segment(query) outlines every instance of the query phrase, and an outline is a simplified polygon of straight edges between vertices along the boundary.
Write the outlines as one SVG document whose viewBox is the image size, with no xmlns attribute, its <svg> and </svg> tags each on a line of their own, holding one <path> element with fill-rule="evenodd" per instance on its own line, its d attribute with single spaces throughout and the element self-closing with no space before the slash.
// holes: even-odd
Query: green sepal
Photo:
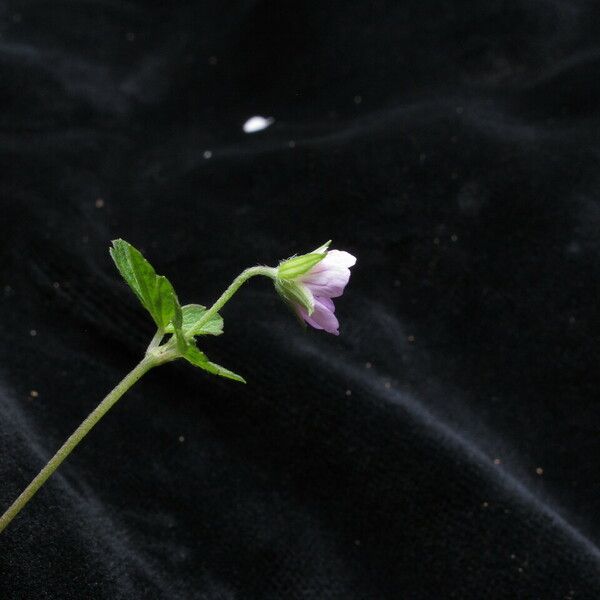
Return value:
<svg viewBox="0 0 600 600">
<path fill-rule="evenodd" d="M 223 332 L 223 319 L 218 313 L 213 316 L 206 322 L 199 325 L 201 319 L 206 312 L 206 307 L 196 304 L 190 304 L 182 306 L 182 329 L 184 334 L 187 338 L 199 335 L 221 335 Z M 165 329 L 165 333 L 174 333 L 173 324 L 171 323 Z"/>
<path fill-rule="evenodd" d="M 322 252 L 315 252 L 291 258 L 281 262 L 278 268 L 278 277 L 282 279 L 294 279 L 304 274 L 325 258 L 326 253 Z"/>
<path fill-rule="evenodd" d="M 327 242 L 322 245 L 318 248 L 313 251 L 312 253 L 325 253 L 327 252 L 329 247 L 332 242 L 332 240 L 328 240 Z"/>
<path fill-rule="evenodd" d="M 109 250 L 111 256 L 123 278 L 152 317 L 160 330 L 165 330 L 166 326 L 175 318 L 176 308 L 179 304 L 172 285 L 166 277 L 157 275 L 153 267 L 134 246 L 121 239 L 112 240 L 112 246 Z"/>
<path fill-rule="evenodd" d="M 302 284 L 294 281 L 277 278 L 274 283 L 276 291 L 286 302 L 291 304 L 292 306 L 299 305 L 304 308 L 309 316 L 314 312 L 314 298 L 311 292 Z"/>
<path fill-rule="evenodd" d="M 184 352 L 182 357 L 192 364 L 203 369 L 212 374 L 237 381 L 242 383 L 246 383 L 243 377 L 219 365 L 210 361 L 207 356 L 191 343 Z"/>
</svg>

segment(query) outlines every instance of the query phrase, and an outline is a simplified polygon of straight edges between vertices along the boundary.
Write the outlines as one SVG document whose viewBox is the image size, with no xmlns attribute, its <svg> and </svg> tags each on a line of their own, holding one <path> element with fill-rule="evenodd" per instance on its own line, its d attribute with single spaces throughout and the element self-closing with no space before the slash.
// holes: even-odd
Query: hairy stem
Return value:
<svg viewBox="0 0 600 600">
<path fill-rule="evenodd" d="M 165 332 L 160 328 L 151 341 L 146 352 L 144 359 L 129 373 L 116 386 L 100 403 L 71 435 L 44 467 L 0 518 L 0 533 L 12 521 L 73 450 L 108 411 L 121 397 L 128 390 L 148 371 L 156 366 L 175 359 L 181 356 L 173 337 L 160 347 Z M 205 312 L 197 325 L 201 325 L 209 321 L 225 304 L 247 280 L 254 276 L 261 275 L 274 279 L 277 273 L 277 269 L 269 267 L 257 266 L 245 270 L 237 277 L 217 300 L 210 309 Z"/>
<path fill-rule="evenodd" d="M 8 509 L 0 518 L 0 533 L 4 529 L 29 501 L 87 434 L 130 387 L 136 383 L 144 374 L 156 365 L 161 364 L 161 360 L 154 354 L 147 354 L 141 362 L 119 382 L 115 388 L 110 392 L 72 434 Z"/>
<path fill-rule="evenodd" d="M 154 336 L 151 341 L 146 351 L 147 355 L 150 351 L 159 346 L 165 334 L 163 330 L 159 328 Z"/>
<path fill-rule="evenodd" d="M 237 276 L 229 286 L 210 308 L 206 311 L 198 322 L 197 327 L 209 321 L 231 298 L 244 283 L 252 277 L 262 275 L 274 279 L 277 273 L 277 269 L 272 267 L 256 266 L 247 269 Z"/>
</svg>

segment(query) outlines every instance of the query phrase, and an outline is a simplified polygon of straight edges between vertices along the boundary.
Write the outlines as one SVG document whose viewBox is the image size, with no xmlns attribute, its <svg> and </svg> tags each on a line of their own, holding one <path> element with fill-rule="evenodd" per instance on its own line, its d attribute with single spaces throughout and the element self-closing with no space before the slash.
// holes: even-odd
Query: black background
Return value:
<svg viewBox="0 0 600 600">
<path fill-rule="evenodd" d="M 600 3 L 590 1 L 137 2 L 52 0 L 2 3 L 0 10 L 0 285 L 0 499 L 4 510 L 103 395 L 138 361 L 154 330 L 146 314 L 120 280 L 106 252 L 111 239 L 122 236 L 142 249 L 160 272 L 170 276 L 183 302 L 210 303 L 240 270 L 310 250 L 328 239 L 359 257 L 349 287 L 337 304 L 341 337 L 299 329 L 266 280 L 252 280 L 224 309 L 226 335 L 204 341 L 208 356 L 247 377 L 247 386 L 216 378 L 177 362 L 151 372 L 110 412 L 0 538 L 0 597 L 5 598 L 399 599 L 482 598 L 594 599 L 600 596 L 598 300 L 600 289 Z M 274 117 L 273 126 L 256 134 L 244 134 L 241 124 L 255 114 Z"/>
</svg>

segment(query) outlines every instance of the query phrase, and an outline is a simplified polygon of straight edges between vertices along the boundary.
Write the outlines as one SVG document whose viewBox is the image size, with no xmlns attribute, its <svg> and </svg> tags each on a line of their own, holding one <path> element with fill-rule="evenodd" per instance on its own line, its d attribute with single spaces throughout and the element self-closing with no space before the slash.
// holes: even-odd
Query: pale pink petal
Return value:
<svg viewBox="0 0 600 600">
<path fill-rule="evenodd" d="M 327 309 L 333 313 L 335 312 L 335 306 L 333 300 L 327 297 L 323 297 L 318 296 L 314 297 L 316 298 L 318 297 L 318 301 Z"/>
<path fill-rule="evenodd" d="M 345 251 L 332 250 L 327 253 L 326 257 L 300 279 L 311 291 L 315 295 L 323 297 L 334 298 L 342 295 L 350 277 L 350 272 L 349 267 L 356 263 L 356 258 Z"/>
<path fill-rule="evenodd" d="M 316 329 L 321 329 L 326 331 L 335 335 L 339 335 L 339 323 L 333 312 L 335 309 L 333 302 L 328 298 L 315 297 L 314 311 L 310 317 L 303 308 L 299 307 L 299 311 L 303 319 L 310 325 Z"/>
<path fill-rule="evenodd" d="M 341 267 L 349 268 L 355 265 L 357 258 L 345 251 L 334 250 L 330 250 L 324 260 L 328 259 L 331 263 Z"/>
<path fill-rule="evenodd" d="M 321 261 L 311 269 L 311 272 L 319 272 L 326 269 L 338 267 L 339 268 L 351 268 L 356 262 L 356 258 L 352 255 L 345 251 L 334 250 L 330 250 L 322 261 Z"/>
<path fill-rule="evenodd" d="M 311 271 L 302 277 L 301 280 L 311 291 L 315 295 L 325 297 L 333 298 L 341 296 L 350 278 L 350 270 L 347 268 L 334 267 L 316 272 Z"/>
</svg>

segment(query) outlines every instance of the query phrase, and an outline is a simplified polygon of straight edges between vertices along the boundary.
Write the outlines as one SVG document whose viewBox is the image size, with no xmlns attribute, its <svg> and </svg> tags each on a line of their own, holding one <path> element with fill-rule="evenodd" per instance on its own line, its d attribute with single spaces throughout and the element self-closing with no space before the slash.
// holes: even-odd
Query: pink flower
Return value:
<svg viewBox="0 0 600 600">
<path fill-rule="evenodd" d="M 339 323 L 334 313 L 335 307 L 332 298 L 336 298 L 342 295 L 350 277 L 350 269 L 356 262 L 356 258 L 347 252 L 336 250 L 329 250 L 325 257 L 308 271 L 296 279 L 296 283 L 302 285 L 314 300 L 313 310 L 310 315 L 305 307 L 298 304 L 294 306 L 302 318 L 310 325 L 315 328 L 324 330 L 335 335 L 339 335 Z"/>
</svg>

